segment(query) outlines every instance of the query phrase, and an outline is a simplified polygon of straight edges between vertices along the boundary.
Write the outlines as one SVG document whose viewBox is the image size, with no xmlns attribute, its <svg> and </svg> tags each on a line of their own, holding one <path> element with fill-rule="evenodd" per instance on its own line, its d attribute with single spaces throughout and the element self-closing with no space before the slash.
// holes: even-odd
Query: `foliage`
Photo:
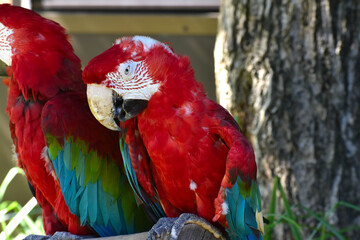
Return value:
<svg viewBox="0 0 360 240">
<path fill-rule="evenodd" d="M 4 62 L 0 61 L 0 79 L 2 75 L 3 76 L 7 76 L 6 71 L 6 64 Z"/>
<path fill-rule="evenodd" d="M 360 207 L 346 202 L 340 201 L 335 204 L 332 208 L 325 212 L 317 213 L 299 204 L 291 206 L 290 205 L 283 188 L 278 177 L 275 177 L 273 187 L 270 203 L 269 212 L 267 216 L 270 223 L 266 226 L 265 231 L 264 240 L 268 240 L 272 239 L 272 233 L 275 227 L 279 224 L 285 224 L 289 225 L 293 239 L 298 240 L 303 239 L 302 229 L 307 228 L 312 229 L 312 233 L 305 239 L 310 240 L 323 240 L 331 238 L 341 239 L 342 240 L 346 239 L 344 236 L 345 233 L 353 230 L 360 230 L 360 226 L 352 226 L 342 229 L 337 229 L 330 224 L 327 219 L 337 208 L 341 206 L 351 208 L 352 210 L 360 212 Z M 277 190 L 280 191 L 281 200 L 284 207 L 284 213 L 276 213 L 277 195 Z M 314 227 L 307 226 L 300 223 L 305 218 L 314 218 L 319 223 Z M 295 218 L 294 210 L 301 210 L 301 212 L 305 212 L 305 214 L 301 216 L 297 215 Z"/>
<path fill-rule="evenodd" d="M 41 214 L 41 210 L 37 203 L 36 199 L 33 196 L 23 207 L 16 201 L 3 201 L 4 195 L 14 177 L 19 174 L 24 174 L 22 170 L 17 167 L 13 167 L 8 173 L 4 179 L 0 186 L 0 232 L 0 240 L 15 239 L 22 239 L 26 236 L 30 234 L 44 234 Z"/>
</svg>

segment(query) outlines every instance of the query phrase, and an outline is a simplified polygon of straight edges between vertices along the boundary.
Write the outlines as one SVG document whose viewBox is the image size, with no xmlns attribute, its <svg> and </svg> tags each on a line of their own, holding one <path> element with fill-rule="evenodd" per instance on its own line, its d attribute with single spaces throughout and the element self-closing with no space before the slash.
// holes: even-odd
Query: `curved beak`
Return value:
<svg viewBox="0 0 360 240">
<path fill-rule="evenodd" d="M 134 117 L 145 109 L 147 106 L 148 101 L 147 100 L 135 99 L 128 99 L 124 100 L 121 96 L 115 93 L 117 95 L 113 97 L 114 103 L 115 112 L 114 116 L 114 120 L 117 124 L 119 127 L 120 123 L 118 122 L 128 120 Z"/>
<path fill-rule="evenodd" d="M 90 109 L 95 118 L 103 125 L 108 128 L 112 130 L 120 130 L 119 126 L 118 126 L 114 120 L 114 114 L 115 110 L 113 104 L 113 90 L 96 84 L 87 84 L 87 96 Z"/>
<path fill-rule="evenodd" d="M 146 108 L 148 101 L 139 99 L 124 99 L 118 94 L 113 90 L 97 84 L 87 84 L 87 96 L 89 104 L 91 111 L 95 117 L 101 124 L 110 129 L 120 131 L 120 122 L 128 120 L 134 117 Z"/>
</svg>

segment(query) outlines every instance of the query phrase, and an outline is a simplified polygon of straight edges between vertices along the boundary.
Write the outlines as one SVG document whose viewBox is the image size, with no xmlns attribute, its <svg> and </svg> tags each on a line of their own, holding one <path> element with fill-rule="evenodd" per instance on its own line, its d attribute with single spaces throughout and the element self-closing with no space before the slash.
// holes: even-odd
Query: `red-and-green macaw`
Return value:
<svg viewBox="0 0 360 240">
<path fill-rule="evenodd" d="M 126 176 L 119 147 L 118 134 L 103 127 L 92 115 L 87 102 L 86 87 L 82 80 L 81 62 L 75 54 L 64 29 L 56 23 L 42 17 L 33 11 L 9 5 L 0 5 L 0 59 L 8 65 L 8 73 L 10 77 L 6 83 L 9 88 L 7 111 L 9 115 L 11 135 L 14 143 L 18 161 L 34 191 L 37 199 L 43 210 L 44 227 L 47 234 L 65 230 L 78 235 L 97 233 L 102 236 L 125 234 L 148 230 L 151 226 L 143 208 L 139 206 Z"/>
<path fill-rule="evenodd" d="M 89 104 L 95 117 L 107 127 L 114 130 L 120 127 L 127 130 L 126 141 L 130 148 L 132 167 L 144 189 L 149 189 L 148 194 L 157 193 L 167 216 L 176 217 L 183 213 L 192 213 L 221 225 L 232 239 L 262 239 L 263 225 L 261 199 L 256 179 L 257 169 L 253 150 L 250 144 L 241 133 L 236 122 L 224 108 L 207 98 L 202 85 L 196 81 L 188 58 L 176 54 L 169 46 L 148 37 L 135 36 L 119 38 L 112 47 L 90 61 L 83 73 L 83 80 L 88 84 L 87 91 Z M 155 184 L 149 184 L 152 178 Z"/>
</svg>

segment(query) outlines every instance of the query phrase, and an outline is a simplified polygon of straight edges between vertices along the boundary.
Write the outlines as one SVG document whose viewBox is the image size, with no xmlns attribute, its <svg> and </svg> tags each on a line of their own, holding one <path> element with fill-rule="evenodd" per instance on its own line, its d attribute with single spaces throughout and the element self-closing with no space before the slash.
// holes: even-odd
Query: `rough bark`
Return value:
<svg viewBox="0 0 360 240">
<path fill-rule="evenodd" d="M 325 212 L 339 201 L 345 201 L 359 206 L 360 192 L 360 53 L 360 2 L 356 0 L 339 1 L 334 0 L 222 0 L 220 12 L 218 33 L 215 49 L 215 67 L 218 102 L 238 117 L 247 137 L 252 141 L 258 163 L 258 177 L 261 184 L 265 213 L 268 206 L 273 176 L 278 175 L 292 204 L 299 203 L 312 210 Z M 337 211 L 327 219 L 338 228 L 360 225 L 360 213 L 340 206 Z M 285 230 L 278 229 L 276 239 L 289 239 Z M 350 239 L 360 235 L 359 229 L 348 233 Z M 312 218 L 306 218 L 305 223 L 314 225 Z M 304 229 L 304 236 L 308 236 L 309 230 Z"/>
<path fill-rule="evenodd" d="M 101 237 L 103 238 L 82 236 L 73 235 L 67 232 L 56 232 L 53 236 L 47 235 L 48 236 L 38 235 L 31 235 L 27 236 L 24 240 L 146 240 L 148 237 L 148 232 L 139 233 L 126 235 L 122 235 L 109 237 Z M 197 224 L 199 223 L 186 223 L 181 229 L 178 236 L 178 240 L 224 240 L 225 238 L 221 235 L 215 236 L 213 232 L 220 233 L 216 228 L 208 224 L 202 225 Z M 161 239 L 170 239 L 172 236 L 172 232 L 168 232 L 170 233 L 164 235 Z"/>
</svg>

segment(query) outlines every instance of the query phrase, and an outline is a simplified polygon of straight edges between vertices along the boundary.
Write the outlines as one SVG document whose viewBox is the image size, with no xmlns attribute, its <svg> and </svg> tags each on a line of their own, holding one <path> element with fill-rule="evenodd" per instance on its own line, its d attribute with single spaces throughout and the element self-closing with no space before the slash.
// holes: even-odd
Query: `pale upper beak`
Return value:
<svg viewBox="0 0 360 240">
<path fill-rule="evenodd" d="M 147 105 L 148 101 L 141 99 L 123 99 L 117 92 L 113 90 L 97 84 L 87 84 L 87 95 L 89 104 L 91 111 L 97 120 L 106 127 L 112 130 L 120 130 L 120 122 L 128 120 L 134 117 L 145 109 Z"/>
<path fill-rule="evenodd" d="M 114 115 L 115 109 L 113 102 L 113 90 L 110 89 L 97 84 L 87 84 L 87 96 L 90 109 L 92 113 L 99 122 L 106 127 L 112 130 L 120 130 L 114 119 Z"/>
</svg>

